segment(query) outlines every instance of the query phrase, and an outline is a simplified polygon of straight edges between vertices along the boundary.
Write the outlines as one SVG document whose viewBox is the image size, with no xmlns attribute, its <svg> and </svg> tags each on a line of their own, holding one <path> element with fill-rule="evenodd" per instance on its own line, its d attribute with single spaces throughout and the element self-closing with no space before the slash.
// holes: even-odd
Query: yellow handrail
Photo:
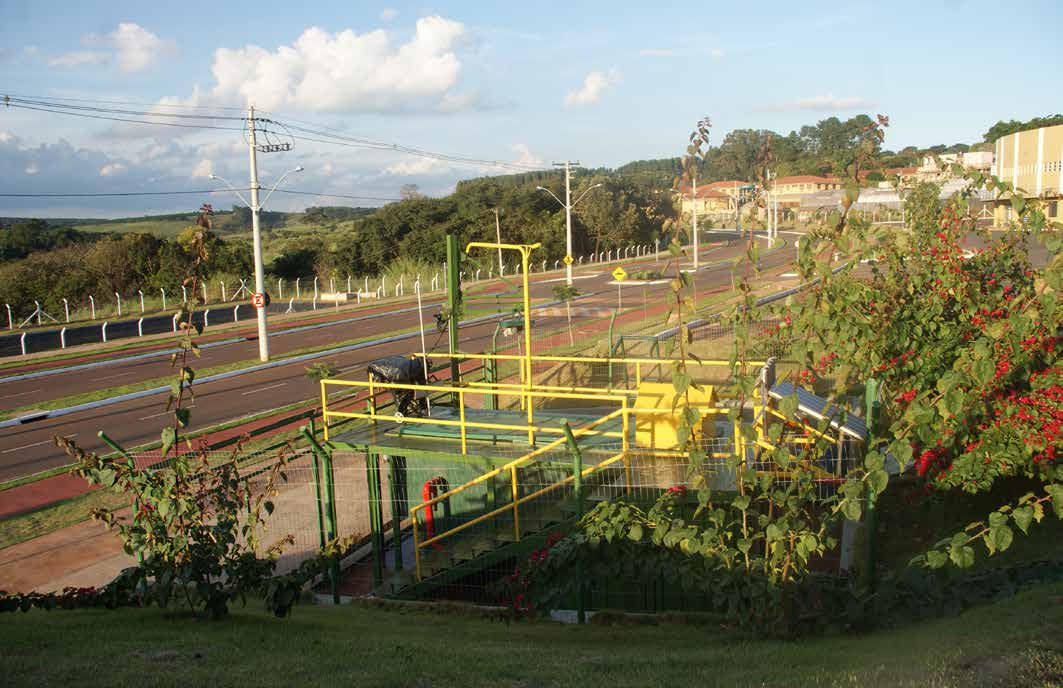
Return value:
<svg viewBox="0 0 1063 688">
<path fill-rule="evenodd" d="M 619 358 L 541 355 L 532 355 L 531 361 L 601 363 L 629 364 L 644 363 L 653 365 L 670 364 L 678 359 L 662 358 L 633 358 L 629 357 Z M 525 361 L 529 357 L 520 355 L 508 354 L 474 353 L 457 352 L 453 353 L 433 353 L 427 357 L 496 360 L 510 360 Z M 718 359 L 692 359 L 687 359 L 686 363 L 701 366 L 732 366 L 731 361 Z M 745 365 L 751 366 L 766 365 L 765 361 L 745 361 Z M 411 355 L 417 357 L 425 357 L 424 353 L 416 352 Z"/>
<path fill-rule="evenodd" d="M 566 442 L 566 438 L 562 437 L 554 441 L 504 465 L 481 475 L 461 485 L 413 507 L 410 512 L 414 541 L 414 549 L 417 579 L 422 580 L 420 549 L 508 510 L 512 510 L 514 517 L 514 533 L 516 540 L 520 540 L 519 505 L 530 497 L 519 498 L 516 470 L 520 465 L 554 449 Z M 510 473 L 511 502 L 422 542 L 419 541 L 418 532 L 419 512 L 431 508 L 438 503 L 506 472 Z M 622 414 L 626 417 L 629 410 L 625 407 L 614 411 L 593 421 L 573 431 L 573 436 L 577 437 L 595 434 L 594 428 Z M 614 457 L 610 462 L 623 458 L 626 454 L 626 439 L 624 440 L 625 450 Z"/>
</svg>

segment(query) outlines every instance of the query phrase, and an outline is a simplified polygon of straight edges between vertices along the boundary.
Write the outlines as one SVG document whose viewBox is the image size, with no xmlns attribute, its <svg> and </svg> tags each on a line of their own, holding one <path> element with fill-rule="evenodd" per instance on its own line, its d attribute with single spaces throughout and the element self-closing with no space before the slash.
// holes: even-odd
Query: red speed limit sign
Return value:
<svg viewBox="0 0 1063 688">
<path fill-rule="evenodd" d="M 252 305 L 256 308 L 263 308 L 268 305 L 269 301 L 267 295 L 264 293 L 254 293 L 252 296 Z"/>
</svg>

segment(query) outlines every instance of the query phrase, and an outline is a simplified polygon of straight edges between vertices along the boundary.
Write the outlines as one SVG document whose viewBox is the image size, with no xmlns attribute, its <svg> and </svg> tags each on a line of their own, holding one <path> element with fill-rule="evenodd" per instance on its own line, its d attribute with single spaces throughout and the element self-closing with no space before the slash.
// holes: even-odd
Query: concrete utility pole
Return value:
<svg viewBox="0 0 1063 688">
<path fill-rule="evenodd" d="M 553 167 L 564 167 L 565 173 L 565 198 L 563 202 L 547 188 L 540 186 L 536 190 L 548 192 L 566 211 L 566 256 L 572 256 L 573 249 L 572 242 L 572 223 L 571 212 L 573 207 L 588 193 L 595 188 L 600 188 L 602 184 L 595 184 L 588 188 L 575 202 L 571 202 L 571 167 L 580 165 L 579 161 L 566 161 L 562 163 L 553 163 Z M 573 270 L 571 262 L 566 261 L 566 285 L 571 286 L 573 282 Z"/>
<path fill-rule="evenodd" d="M 257 170 L 256 139 L 254 109 L 251 105 L 248 111 L 250 189 L 252 220 L 252 231 L 256 294 L 265 294 L 265 284 L 260 223 L 259 183 Z M 260 360 L 264 362 L 269 361 L 269 348 L 266 307 L 256 307 L 259 352 Z"/>
</svg>

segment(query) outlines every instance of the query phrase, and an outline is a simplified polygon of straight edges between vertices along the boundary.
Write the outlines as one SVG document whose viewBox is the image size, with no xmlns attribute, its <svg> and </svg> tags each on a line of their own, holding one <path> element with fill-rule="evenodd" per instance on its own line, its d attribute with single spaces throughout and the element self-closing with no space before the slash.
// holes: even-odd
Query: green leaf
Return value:
<svg viewBox="0 0 1063 688">
<path fill-rule="evenodd" d="M 1005 551 L 1009 547 L 1013 540 L 1013 532 L 1008 526 L 998 526 L 990 529 L 988 537 L 992 542 L 996 551 Z"/>
<path fill-rule="evenodd" d="M 1056 483 L 1046 486 L 1046 491 L 1052 498 L 1053 511 L 1057 518 L 1063 519 L 1063 484 Z"/>
<path fill-rule="evenodd" d="M 191 412 L 189 408 L 183 407 L 175 409 L 175 415 L 178 422 L 182 428 L 187 427 L 190 420 Z"/>
<path fill-rule="evenodd" d="M 949 557 L 943 552 L 936 550 L 929 550 L 926 555 L 927 564 L 932 569 L 938 569 L 943 567 L 947 562 Z"/>
<path fill-rule="evenodd" d="M 859 521 L 862 514 L 862 507 L 859 500 L 850 498 L 844 501 L 841 506 L 842 512 L 846 519 L 853 521 Z"/>
<path fill-rule="evenodd" d="M 173 426 L 166 426 L 161 433 L 161 445 L 160 450 L 162 455 L 165 456 L 176 442 L 176 432 Z"/>
<path fill-rule="evenodd" d="M 1034 509 L 1030 506 L 1024 506 L 1022 507 L 1018 507 L 1012 512 L 1012 517 L 1018 527 L 1024 534 L 1028 534 L 1028 529 L 1034 518 Z"/>
<path fill-rule="evenodd" d="M 881 494 L 887 487 L 889 480 L 889 474 L 883 469 L 872 470 L 868 475 L 869 484 L 876 494 Z"/>
<path fill-rule="evenodd" d="M 268 500 L 263 503 L 263 506 L 268 515 L 272 515 L 275 509 L 275 504 L 271 501 Z"/>
<path fill-rule="evenodd" d="M 751 501 L 750 497 L 746 495 L 741 495 L 736 497 L 733 501 L 734 507 L 740 511 L 745 511 L 749 508 Z"/>
<path fill-rule="evenodd" d="M 974 551 L 972 547 L 964 545 L 957 545 L 955 544 L 950 547 L 949 553 L 949 557 L 958 568 L 968 568 L 974 565 L 975 559 Z"/>
<path fill-rule="evenodd" d="M 1026 203 L 1024 198 L 1020 195 L 1012 195 L 1011 202 L 1012 206 L 1016 213 L 1021 215 L 1025 208 Z"/>
</svg>

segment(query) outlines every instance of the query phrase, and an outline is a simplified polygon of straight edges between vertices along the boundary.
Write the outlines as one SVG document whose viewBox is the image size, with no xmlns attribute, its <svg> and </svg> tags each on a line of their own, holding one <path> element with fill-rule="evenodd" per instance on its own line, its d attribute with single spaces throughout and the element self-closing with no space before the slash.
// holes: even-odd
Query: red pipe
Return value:
<svg viewBox="0 0 1063 688">
<path fill-rule="evenodd" d="M 442 476 L 437 476 L 430 479 L 424 483 L 422 491 L 422 498 L 425 503 L 436 498 L 440 493 L 445 494 L 449 489 L 449 485 L 446 479 Z M 425 539 L 431 539 L 434 535 L 434 510 L 435 504 L 425 510 Z M 449 499 L 443 500 L 445 517 L 449 515 Z M 442 546 L 438 543 L 433 543 L 433 547 L 438 550 L 442 550 Z"/>
</svg>

